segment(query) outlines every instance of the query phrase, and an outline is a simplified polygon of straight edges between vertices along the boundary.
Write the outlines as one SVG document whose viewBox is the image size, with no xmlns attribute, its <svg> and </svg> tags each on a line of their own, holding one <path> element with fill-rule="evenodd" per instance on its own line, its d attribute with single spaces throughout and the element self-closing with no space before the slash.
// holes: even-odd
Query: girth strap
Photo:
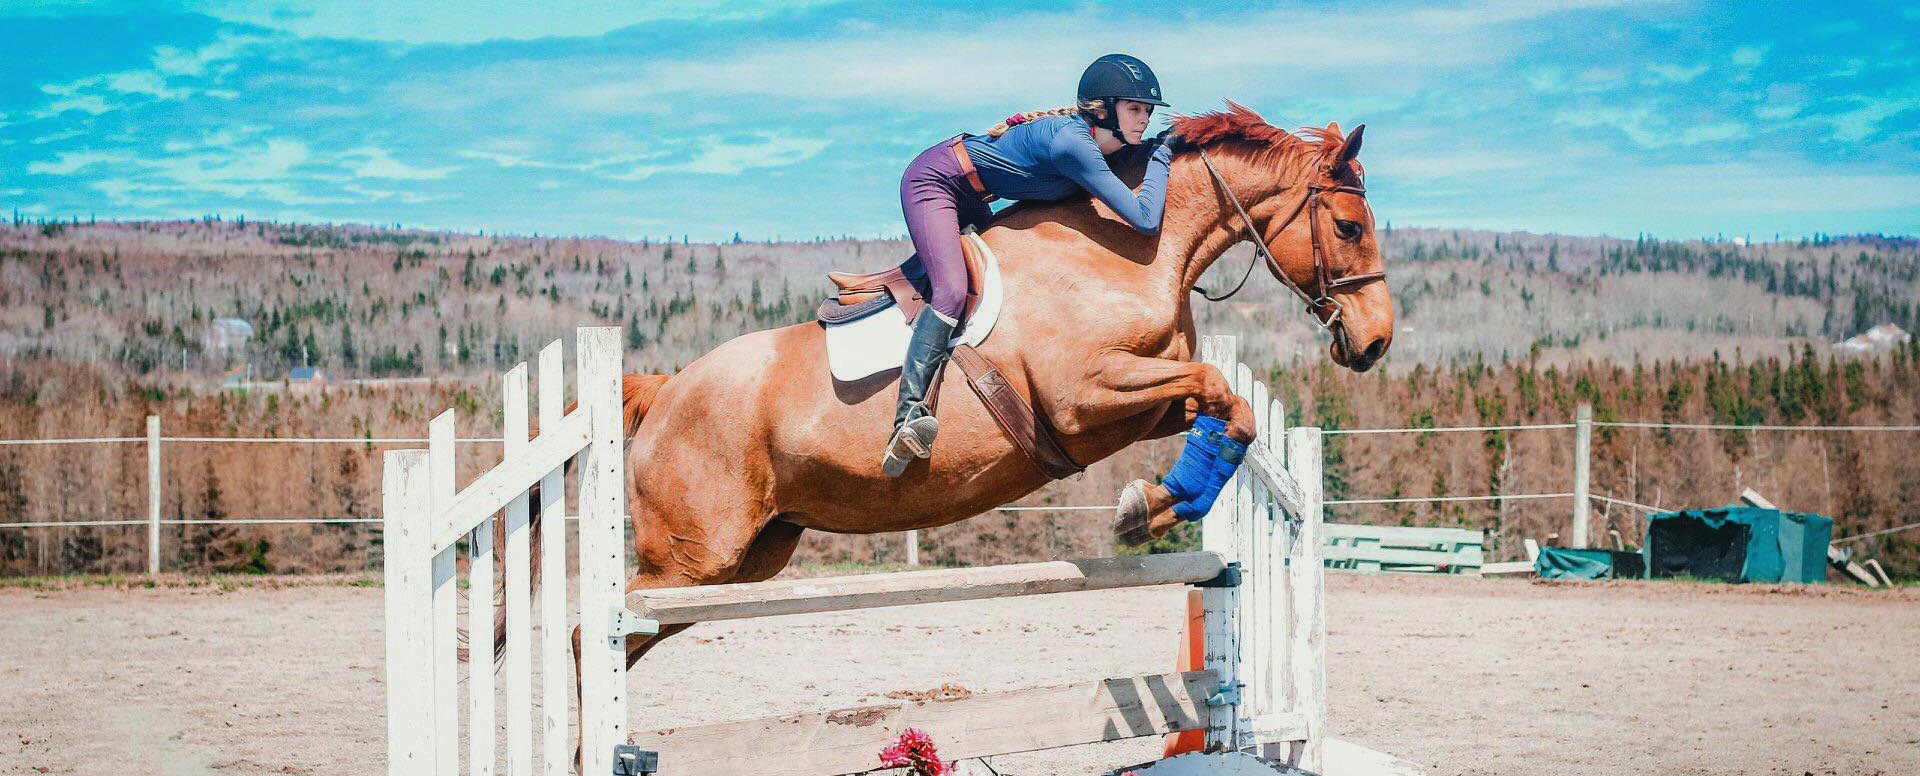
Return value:
<svg viewBox="0 0 1920 776">
<path fill-rule="evenodd" d="M 1052 479 L 1057 480 L 1085 471 L 1062 447 L 1049 426 L 1037 416 L 1028 402 L 1007 381 L 994 364 L 971 346 L 961 345 L 953 350 L 951 360 L 958 363 L 967 376 L 969 384 L 985 405 L 1002 431 L 1040 471 Z"/>
</svg>

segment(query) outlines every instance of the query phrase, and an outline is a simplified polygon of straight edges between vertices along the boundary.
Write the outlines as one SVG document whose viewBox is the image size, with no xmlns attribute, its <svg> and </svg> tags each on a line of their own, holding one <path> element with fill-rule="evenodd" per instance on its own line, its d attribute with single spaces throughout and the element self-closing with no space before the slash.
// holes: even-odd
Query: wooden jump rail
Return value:
<svg viewBox="0 0 1920 776">
<path fill-rule="evenodd" d="M 579 615 L 582 701 L 579 725 L 585 773 L 643 772 L 655 752 L 661 774 L 739 773 L 844 774 L 874 769 L 878 752 L 908 726 L 929 731 L 944 757 L 961 759 L 1201 729 L 1213 751 L 1250 752 L 1320 772 L 1326 723 L 1319 429 L 1284 429 L 1285 410 L 1235 357 L 1233 337 L 1202 337 L 1200 359 L 1216 365 L 1256 412 L 1259 434 L 1243 466 L 1202 523 L 1201 552 L 699 587 L 622 593 L 625 556 L 618 329 L 581 329 L 578 348 L 579 410 L 562 417 L 558 342 L 540 352 L 541 437 L 528 440 L 526 365 L 509 372 L 504 386 L 506 459 L 463 490 L 455 490 L 451 412 L 433 419 L 429 450 L 389 452 L 385 471 L 390 774 L 532 774 L 562 775 L 570 772 L 568 613 Z M 941 701 L 909 702 L 628 734 L 624 642 L 628 634 L 653 632 L 662 625 L 1167 584 L 1192 584 L 1200 590 L 1205 617 L 1202 668 Z M 541 592 L 542 756 L 534 769 L 527 570 L 529 489 L 538 483 L 546 529 L 539 550 L 548 575 Z M 495 519 L 505 520 L 505 757 L 494 748 L 498 713 L 492 644 L 492 592 Z M 562 468 L 570 459 L 579 475 L 580 592 L 576 605 L 567 598 Z M 469 562 L 468 662 L 458 661 L 456 559 L 463 545 Z M 463 673 L 469 701 L 458 703 Z"/>
<path fill-rule="evenodd" d="M 1227 568 L 1218 556 L 1207 551 L 1172 554 L 889 573 L 826 578 L 634 591 L 627 596 L 628 608 L 663 625 L 850 610 L 892 606 L 1162 585 L 1203 583 L 1222 577 Z"/>
</svg>

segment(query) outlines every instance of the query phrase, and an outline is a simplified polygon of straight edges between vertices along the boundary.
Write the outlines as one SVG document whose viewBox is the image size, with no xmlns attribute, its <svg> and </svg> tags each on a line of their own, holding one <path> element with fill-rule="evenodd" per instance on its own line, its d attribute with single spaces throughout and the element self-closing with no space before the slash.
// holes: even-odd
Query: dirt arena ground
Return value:
<svg viewBox="0 0 1920 776">
<path fill-rule="evenodd" d="M 1331 575 L 1329 581 L 1331 732 L 1425 766 L 1435 774 L 1920 774 L 1920 589 L 1874 593 L 1841 587 L 1773 588 L 1671 583 L 1545 584 L 1516 580 Z M 226 588 L 0 590 L 0 774 L 371 774 L 385 772 L 381 591 L 376 587 L 295 583 Z M 922 691 L 948 683 L 989 691 L 1169 670 L 1182 591 L 1160 588 L 761 620 L 698 628 L 656 650 L 632 680 L 635 729 L 858 704 L 897 690 Z M 1085 774 L 1151 758 L 1158 743 L 1144 740 L 995 759 L 1004 775 Z"/>
</svg>

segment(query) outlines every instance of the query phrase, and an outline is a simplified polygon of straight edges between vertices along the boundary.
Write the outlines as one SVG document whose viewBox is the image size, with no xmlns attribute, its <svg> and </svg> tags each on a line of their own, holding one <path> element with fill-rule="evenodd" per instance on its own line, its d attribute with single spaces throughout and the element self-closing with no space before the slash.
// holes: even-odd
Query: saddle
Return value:
<svg viewBox="0 0 1920 776">
<path fill-rule="evenodd" d="M 890 301 L 910 323 L 925 305 L 925 299 L 930 293 L 930 284 L 918 254 L 893 268 L 873 273 L 856 273 L 828 272 L 827 276 L 836 288 L 835 295 L 825 300 L 818 311 L 819 318 L 825 323 L 837 323 L 856 319 L 886 306 Z M 981 300 L 985 274 L 984 261 L 974 241 L 963 237 L 961 243 L 967 267 L 968 285 L 964 317 L 971 317 Z"/>
<path fill-rule="evenodd" d="M 975 395 L 983 402 L 997 426 L 1038 470 L 1053 479 L 1062 479 L 1085 470 L 1062 448 L 1054 432 L 992 362 L 974 348 L 964 332 L 990 327 L 999 305 L 998 271 L 984 243 L 969 235 L 961 235 L 969 282 L 962 338 L 956 339 L 950 363 L 959 365 Z M 827 329 L 829 360 L 844 349 L 871 359 L 845 376 L 850 380 L 877 371 L 881 364 L 899 365 L 898 354 L 905 352 L 907 326 L 878 314 L 889 306 L 896 306 L 909 324 L 924 307 L 931 288 L 918 255 L 896 267 L 878 272 L 861 274 L 828 272 L 837 292 L 822 303 L 817 314 Z M 947 370 L 943 367 L 935 378 L 930 397 L 937 406 L 940 385 Z M 984 298 L 994 299 L 980 320 L 973 316 Z M 876 355 L 884 351 L 890 358 L 881 361 Z M 988 291 L 989 277 L 995 285 Z"/>
</svg>

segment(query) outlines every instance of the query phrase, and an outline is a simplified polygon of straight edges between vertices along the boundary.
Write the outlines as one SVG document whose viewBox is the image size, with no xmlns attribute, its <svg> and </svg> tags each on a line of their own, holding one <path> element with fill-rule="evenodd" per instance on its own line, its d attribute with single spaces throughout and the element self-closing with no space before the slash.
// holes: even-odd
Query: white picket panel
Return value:
<svg viewBox="0 0 1920 776">
<path fill-rule="evenodd" d="M 542 742 L 542 763 L 545 776 L 565 776 L 571 771 L 571 753 L 569 749 L 569 681 L 554 681 L 555 677 L 569 677 L 573 668 L 570 655 L 569 601 L 566 580 L 567 534 L 565 514 L 565 479 L 563 469 L 554 468 L 542 477 L 540 510 L 546 527 L 542 534 L 541 565 L 548 582 L 541 588 Z M 563 415 L 564 400 L 562 350 L 558 340 L 541 349 L 538 359 L 540 427 L 546 429 L 558 423 Z"/>
<path fill-rule="evenodd" d="M 432 773 L 433 751 L 433 711 L 429 702 L 433 691 L 430 620 L 431 615 L 428 565 L 403 561 L 423 554 L 425 524 L 397 517 L 420 515 L 431 511 L 425 450 L 393 450 L 385 453 L 382 475 L 383 511 L 389 516 L 383 536 L 386 558 L 384 577 L 388 705 L 388 749 L 389 773 Z"/>
<path fill-rule="evenodd" d="M 625 740 L 624 640 L 609 636 L 623 605 L 625 500 L 620 393 L 621 357 L 619 328 L 580 329 L 576 355 L 578 408 L 563 414 L 561 346 L 555 341 L 540 352 L 540 434 L 529 437 L 527 365 L 521 363 L 503 377 L 503 462 L 458 489 L 454 412 L 446 411 L 429 422 L 428 450 L 389 451 L 383 473 L 387 586 L 389 773 L 452 776 L 461 771 L 460 740 L 466 740 L 465 771 L 474 776 L 494 776 L 502 766 L 513 776 L 535 773 L 533 689 L 531 489 L 541 488 L 543 586 L 540 603 L 542 773 L 557 776 L 572 772 L 568 687 L 573 687 L 570 612 L 581 612 L 583 676 L 587 677 L 580 732 L 588 772 L 612 772 L 612 746 Z M 582 590 L 577 609 L 568 598 L 564 466 L 576 460 L 582 494 L 582 530 L 592 538 L 581 544 Z M 459 593 L 456 558 L 463 550 L 468 559 L 465 675 L 459 657 Z M 506 625 L 503 684 L 495 679 L 494 623 L 503 606 Z M 497 734 L 503 689 L 506 751 L 501 753 Z M 462 680 L 467 688 L 464 715 L 460 702 Z M 495 529 L 501 529 L 504 545 L 495 547 Z M 496 557 L 505 571 L 495 580 Z M 496 606 L 496 581 L 504 601 Z"/>
<path fill-rule="evenodd" d="M 504 663 L 506 686 L 507 775 L 512 776 L 532 776 L 532 723 L 531 576 L 530 495 L 524 493 L 512 499 L 505 513 L 505 570 L 503 582 L 506 631 Z M 530 430 L 528 413 L 529 387 L 527 366 L 523 363 L 508 371 L 502 386 L 504 406 L 504 460 L 515 460 L 525 455 Z"/>
<path fill-rule="evenodd" d="M 459 764 L 458 653 L 457 585 L 455 547 L 429 547 L 433 572 L 432 588 L 433 696 L 435 743 L 435 775 L 456 776 Z M 443 511 L 454 499 L 456 469 L 455 414 L 449 409 L 429 422 L 429 475 L 432 510 L 436 513 Z"/>
<path fill-rule="evenodd" d="M 1320 763 L 1325 731 L 1323 578 L 1317 540 L 1321 518 L 1319 428 L 1287 429 L 1284 406 L 1246 364 L 1239 362 L 1234 336 L 1202 336 L 1196 360 L 1218 368 L 1235 393 L 1248 401 L 1254 412 L 1258 433 L 1245 462 L 1217 500 L 1202 528 L 1202 547 L 1242 566 L 1244 579 L 1236 592 L 1237 634 L 1242 701 L 1235 747 L 1312 769 Z"/>
<path fill-rule="evenodd" d="M 1306 771 L 1321 772 L 1326 718 L 1325 661 L 1324 570 L 1321 556 L 1322 490 L 1322 439 L 1319 428 L 1304 427 L 1291 430 L 1287 439 L 1288 459 L 1303 489 L 1306 518 L 1299 521 L 1287 573 L 1289 580 L 1289 639 L 1288 660 L 1291 671 L 1288 696 L 1289 707 L 1302 713 L 1310 724 L 1306 740 L 1295 747 L 1291 762 Z"/>
</svg>

